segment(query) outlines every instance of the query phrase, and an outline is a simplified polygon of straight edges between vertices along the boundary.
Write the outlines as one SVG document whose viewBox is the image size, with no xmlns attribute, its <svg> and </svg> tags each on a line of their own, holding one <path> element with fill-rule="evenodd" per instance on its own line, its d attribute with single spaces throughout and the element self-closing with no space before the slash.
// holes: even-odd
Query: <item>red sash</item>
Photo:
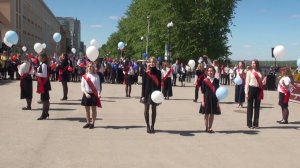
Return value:
<svg viewBox="0 0 300 168">
<path fill-rule="evenodd" d="M 67 66 L 63 69 L 59 69 L 58 80 L 61 81 L 62 79 L 63 72 L 65 72 L 68 68 L 68 66 Z"/>
<path fill-rule="evenodd" d="M 199 76 L 198 76 L 196 84 L 196 87 L 198 90 L 199 86 L 199 82 L 200 84 L 202 79 L 203 80 L 205 73 L 204 72 Z"/>
<path fill-rule="evenodd" d="M 162 87 L 163 88 L 164 88 L 165 82 L 165 81 L 168 77 L 174 70 L 172 67 L 167 73 L 165 77 L 164 76 L 161 83 Z"/>
<path fill-rule="evenodd" d="M 44 87 L 44 86 L 48 80 L 49 76 L 45 77 L 47 78 L 39 77 L 37 77 L 38 86 L 37 90 L 37 94 L 38 92 L 40 94 L 45 92 Z"/>
<path fill-rule="evenodd" d="M 238 71 L 239 75 L 242 80 L 242 84 L 245 85 L 244 71 L 242 69 L 242 73 L 239 73 L 240 69 L 238 69 Z"/>
<path fill-rule="evenodd" d="M 216 89 L 212 83 L 208 78 L 206 78 L 202 81 L 206 83 L 206 84 L 215 95 L 216 93 Z M 221 112 L 221 110 L 219 104 L 217 104 L 217 111 L 220 112 Z"/>
<path fill-rule="evenodd" d="M 279 84 L 280 89 L 282 90 L 285 95 L 283 102 L 286 103 L 290 102 L 289 101 L 290 96 L 290 92 L 288 91 L 287 90 L 282 84 Z"/>
<path fill-rule="evenodd" d="M 146 73 L 153 81 L 156 86 L 159 87 L 159 82 L 158 78 L 154 75 L 149 72 L 151 71 L 146 71 Z"/>
<path fill-rule="evenodd" d="M 214 94 L 216 94 L 216 90 L 214 86 L 208 78 L 206 78 L 203 80 Z"/>
<path fill-rule="evenodd" d="M 83 77 L 86 81 L 89 86 L 92 90 L 93 94 L 96 96 L 97 100 L 97 106 L 100 108 L 102 108 L 101 101 L 100 102 L 100 97 L 98 95 L 97 89 L 96 88 L 90 79 L 91 78 L 88 78 L 86 74 L 84 75 L 83 76 Z"/>
<path fill-rule="evenodd" d="M 264 97 L 263 86 L 262 81 L 258 75 L 256 71 L 255 73 L 252 69 L 251 71 L 252 73 L 255 77 L 258 83 L 260 90 L 259 98 L 261 101 Z"/>
<path fill-rule="evenodd" d="M 20 79 L 20 86 L 22 86 L 24 79 L 25 78 L 29 75 L 32 69 L 32 63 L 30 63 L 29 71 L 21 76 Z"/>
</svg>

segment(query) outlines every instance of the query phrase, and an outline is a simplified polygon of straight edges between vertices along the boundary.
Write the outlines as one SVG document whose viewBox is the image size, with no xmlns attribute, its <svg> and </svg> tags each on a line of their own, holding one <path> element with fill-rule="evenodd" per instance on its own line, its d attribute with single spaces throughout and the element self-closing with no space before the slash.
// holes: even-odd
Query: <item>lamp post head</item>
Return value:
<svg viewBox="0 0 300 168">
<path fill-rule="evenodd" d="M 173 28 L 174 25 L 172 21 L 168 23 L 167 26 L 169 28 Z"/>
<path fill-rule="evenodd" d="M 144 38 L 142 35 L 140 39 L 143 40 Z"/>
</svg>

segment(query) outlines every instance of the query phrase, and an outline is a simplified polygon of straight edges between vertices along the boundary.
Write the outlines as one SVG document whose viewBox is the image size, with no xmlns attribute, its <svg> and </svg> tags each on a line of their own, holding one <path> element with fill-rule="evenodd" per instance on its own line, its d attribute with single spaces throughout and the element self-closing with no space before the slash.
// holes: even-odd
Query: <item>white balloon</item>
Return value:
<svg viewBox="0 0 300 168">
<path fill-rule="evenodd" d="M 152 92 L 151 97 L 151 98 L 153 102 L 159 104 L 160 102 L 161 104 L 164 99 L 164 97 L 161 91 L 155 90 L 157 91 Z"/>
<path fill-rule="evenodd" d="M 44 49 L 46 48 L 46 44 L 44 42 L 42 45 L 43 50 Z"/>
<path fill-rule="evenodd" d="M 4 37 L 3 42 L 4 42 L 6 46 L 11 47 L 12 47 L 13 44 L 9 43 L 6 38 L 7 37 Z"/>
<path fill-rule="evenodd" d="M 282 58 L 285 54 L 285 47 L 281 45 L 277 45 L 274 49 L 273 51 L 273 55 L 277 58 Z"/>
<path fill-rule="evenodd" d="M 42 44 L 38 43 L 35 43 L 34 45 L 34 49 L 36 53 L 40 54 L 42 52 L 43 48 Z"/>
<path fill-rule="evenodd" d="M 99 53 L 98 49 L 94 46 L 89 46 L 86 51 L 86 54 L 88 58 L 92 61 L 95 61 L 98 57 Z"/>
<path fill-rule="evenodd" d="M 71 50 L 74 55 L 76 53 L 76 49 L 74 48 L 71 49 Z"/>
<path fill-rule="evenodd" d="M 23 63 L 19 66 L 18 67 L 19 71 L 17 72 L 21 72 L 18 74 L 22 75 L 25 73 L 26 64 L 28 63 L 25 62 Z M 20 74 L 20 73 L 21 73 L 22 74 Z"/>
<path fill-rule="evenodd" d="M 204 60 L 203 59 L 202 57 L 199 57 L 198 63 L 200 63 Z"/>
<path fill-rule="evenodd" d="M 26 52 L 27 51 L 27 47 L 25 46 L 23 46 L 22 49 L 23 52 Z"/>
<path fill-rule="evenodd" d="M 193 60 L 189 60 L 188 64 L 191 68 L 192 70 L 195 66 L 195 61 Z"/>
<path fill-rule="evenodd" d="M 92 46 L 95 46 L 96 48 L 97 44 L 97 40 L 96 39 L 92 39 L 90 42 L 91 47 Z"/>
<path fill-rule="evenodd" d="M 284 77 L 283 80 L 284 84 L 288 86 L 291 82 L 291 79 L 288 77 Z"/>
</svg>

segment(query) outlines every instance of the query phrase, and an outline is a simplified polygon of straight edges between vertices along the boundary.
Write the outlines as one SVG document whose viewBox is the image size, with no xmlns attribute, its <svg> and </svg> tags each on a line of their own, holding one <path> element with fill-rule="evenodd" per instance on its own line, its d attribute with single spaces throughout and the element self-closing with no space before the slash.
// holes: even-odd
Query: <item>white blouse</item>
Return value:
<svg viewBox="0 0 300 168">
<path fill-rule="evenodd" d="M 161 70 L 162 78 L 164 78 L 170 70 L 170 68 L 166 68 L 166 70 L 163 69 Z M 173 77 L 172 73 L 170 73 L 168 77 L 170 77 L 172 80 Z"/>
<path fill-rule="evenodd" d="M 87 74 L 85 75 L 89 78 L 90 78 L 91 81 L 94 85 L 98 92 L 99 94 L 100 92 L 100 80 L 98 75 L 96 74 L 85 73 Z M 93 93 L 92 89 L 89 86 L 85 79 L 82 76 L 81 83 L 81 88 L 82 92 Z"/>
<path fill-rule="evenodd" d="M 40 63 L 40 65 L 37 69 L 37 71 L 36 76 L 39 77 L 46 78 L 48 75 L 48 69 L 46 64 L 44 63 Z"/>
<path fill-rule="evenodd" d="M 287 87 L 288 85 L 287 89 L 288 88 L 287 90 L 289 91 L 293 86 L 291 83 L 291 79 L 287 76 L 285 76 L 281 78 L 278 83 L 278 89 L 277 87 L 278 92 L 284 93 L 280 86 L 281 85 L 283 85 L 283 82 Z"/>
<path fill-rule="evenodd" d="M 248 70 L 246 76 L 245 89 L 245 93 L 248 94 L 249 88 L 249 86 L 258 87 L 259 87 L 259 85 L 255 77 L 252 72 L 252 70 Z M 260 72 L 256 71 L 260 79 L 262 80 L 262 74 Z"/>
</svg>

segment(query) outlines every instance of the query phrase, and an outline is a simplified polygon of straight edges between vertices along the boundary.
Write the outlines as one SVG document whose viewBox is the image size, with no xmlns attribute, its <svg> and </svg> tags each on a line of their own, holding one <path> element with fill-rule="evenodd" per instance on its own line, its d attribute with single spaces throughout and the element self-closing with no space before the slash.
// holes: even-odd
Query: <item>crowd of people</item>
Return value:
<svg viewBox="0 0 300 168">
<path fill-rule="evenodd" d="M 131 97 L 132 84 L 139 84 L 138 76 L 142 76 L 142 89 L 140 102 L 144 104 L 144 115 L 147 128 L 147 133 L 155 133 L 155 124 L 158 104 L 151 99 L 151 94 L 155 91 L 161 91 L 165 99 L 168 100 L 173 96 L 173 87 L 177 85 L 177 77 L 182 87 L 194 77 L 195 92 L 193 101 L 197 102 L 199 98 L 199 89 L 202 93 L 201 100 L 201 104 L 199 108 L 199 113 L 204 114 L 205 131 L 209 133 L 214 133 L 213 127 L 214 115 L 220 115 L 221 111 L 216 92 L 220 85 L 235 85 L 235 101 L 238 105 L 237 108 L 241 108 L 247 102 L 247 121 L 246 125 L 251 129 L 255 129 L 259 128 L 259 123 L 260 105 L 263 98 L 264 85 L 267 83 L 264 75 L 261 71 L 258 60 L 253 60 L 250 67 L 245 67 L 245 63 L 241 61 L 235 66 L 219 64 L 218 60 L 211 61 L 206 55 L 200 58 L 195 69 L 187 64 L 181 63 L 177 59 L 173 65 L 168 62 L 158 62 L 155 57 L 150 57 L 147 61 L 139 62 L 127 58 L 113 59 L 98 59 L 94 61 L 90 61 L 87 57 L 80 57 L 72 55 L 63 54 L 51 57 L 44 53 L 39 55 L 38 58 L 32 56 L 32 54 L 8 56 L 6 52 L 1 55 L 0 70 L 2 79 L 20 79 L 21 99 L 26 99 L 27 106 L 22 110 L 31 110 L 33 88 L 32 84 L 33 80 L 37 80 L 37 91 L 40 95 L 40 100 L 42 104 L 42 113 L 38 120 L 43 120 L 49 118 L 51 82 L 56 81 L 61 81 L 63 90 L 61 101 L 68 100 L 68 82 L 81 82 L 81 89 L 83 94 L 81 105 L 85 107 L 86 113 L 86 124 L 82 127 L 93 129 L 97 115 L 97 107 L 101 107 L 101 99 L 102 83 L 120 84 L 124 84 L 125 90 L 124 97 Z M 278 82 L 279 101 L 282 111 L 282 119 L 277 122 L 281 124 L 288 124 L 288 119 L 289 113 L 288 106 L 288 102 L 293 82 L 292 72 L 290 68 L 284 67 L 281 70 L 281 77 Z M 241 84 L 234 84 L 234 78 L 238 77 L 242 80 Z M 150 105 L 152 112 L 150 125 Z"/>
</svg>

